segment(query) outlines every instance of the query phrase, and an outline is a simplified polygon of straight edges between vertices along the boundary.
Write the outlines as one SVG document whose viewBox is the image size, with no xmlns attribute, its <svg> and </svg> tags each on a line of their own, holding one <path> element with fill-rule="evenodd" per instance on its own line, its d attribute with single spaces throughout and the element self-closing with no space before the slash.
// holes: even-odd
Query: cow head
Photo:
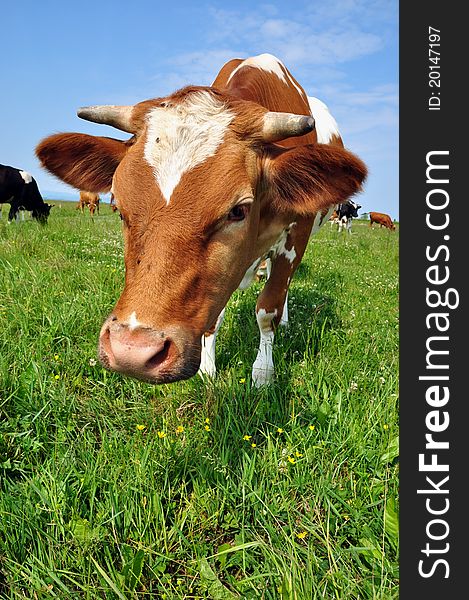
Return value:
<svg viewBox="0 0 469 600">
<path fill-rule="evenodd" d="M 50 213 L 51 208 L 55 205 L 52 204 L 44 203 L 37 206 L 33 209 L 31 213 L 32 217 L 42 224 L 46 224 Z"/>
<path fill-rule="evenodd" d="M 354 218 L 358 218 L 358 211 L 361 207 L 362 206 L 358 204 L 352 200 L 350 200 L 349 199 L 348 204 L 350 208 L 350 216 Z"/>
<path fill-rule="evenodd" d="M 42 164 L 54 174 L 73 186 L 98 192 L 112 192 L 122 218 L 125 247 L 124 253 L 126 272 L 123 293 L 100 331 L 99 357 L 106 367 L 150 382 L 163 383 L 187 378 L 195 374 L 200 364 L 201 337 L 212 325 L 255 258 L 259 242 L 267 226 L 282 216 L 292 222 L 298 215 L 311 216 L 358 191 L 367 171 L 363 163 L 344 149 L 314 144 L 288 149 L 277 146 L 273 142 L 310 132 L 314 125 L 312 117 L 269 112 L 258 104 L 233 98 L 211 88 L 189 87 L 166 98 L 146 101 L 131 107 L 93 107 L 81 110 L 78 115 L 93 121 L 110 124 L 134 135 L 128 141 L 78 134 L 57 134 L 43 140 L 35 150 Z"/>
</svg>

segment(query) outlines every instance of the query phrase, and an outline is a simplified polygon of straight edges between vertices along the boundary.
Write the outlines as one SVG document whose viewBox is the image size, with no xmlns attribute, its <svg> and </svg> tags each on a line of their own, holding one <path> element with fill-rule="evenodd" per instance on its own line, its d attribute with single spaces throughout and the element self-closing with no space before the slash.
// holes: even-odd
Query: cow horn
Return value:
<svg viewBox="0 0 469 600">
<path fill-rule="evenodd" d="M 291 137 L 304 135 L 314 130 L 315 122 L 313 116 L 307 116 L 281 112 L 267 112 L 264 117 L 264 124 L 262 132 L 262 137 L 265 142 L 276 142 Z"/>
<path fill-rule="evenodd" d="M 131 118 L 132 116 L 133 106 L 102 105 L 100 106 L 93 106 L 78 108 L 77 113 L 78 117 L 92 122 L 109 125 L 121 130 L 132 134 L 137 133 L 137 128 Z"/>
</svg>

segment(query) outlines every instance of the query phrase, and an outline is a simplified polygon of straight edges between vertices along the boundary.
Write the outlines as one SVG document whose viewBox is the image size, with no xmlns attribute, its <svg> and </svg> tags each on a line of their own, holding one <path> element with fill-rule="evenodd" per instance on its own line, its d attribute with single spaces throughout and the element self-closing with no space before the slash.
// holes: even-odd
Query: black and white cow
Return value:
<svg viewBox="0 0 469 600">
<path fill-rule="evenodd" d="M 10 205 L 8 220 L 11 221 L 16 218 L 20 210 L 26 210 L 31 211 L 32 217 L 42 223 L 46 223 L 51 209 L 52 205 L 45 203 L 39 191 L 37 183 L 30 173 L 13 167 L 0 164 L 0 205 L 5 203 Z"/>
<path fill-rule="evenodd" d="M 341 232 L 343 228 L 351 235 L 352 219 L 358 217 L 358 210 L 362 206 L 350 200 L 345 203 L 339 204 L 337 208 L 338 224 L 338 231 Z"/>
</svg>

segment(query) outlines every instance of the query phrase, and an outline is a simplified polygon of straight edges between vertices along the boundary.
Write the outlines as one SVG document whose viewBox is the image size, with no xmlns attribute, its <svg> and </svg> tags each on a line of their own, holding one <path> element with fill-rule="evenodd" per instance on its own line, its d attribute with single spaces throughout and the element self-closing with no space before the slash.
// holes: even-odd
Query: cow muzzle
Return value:
<svg viewBox="0 0 469 600">
<path fill-rule="evenodd" d="M 201 343 L 193 339 L 192 335 L 181 327 L 172 326 L 164 330 L 156 330 L 150 327 L 121 322 L 112 314 L 106 321 L 101 329 L 99 341 L 99 359 L 105 368 L 148 382 L 157 384 L 168 383 L 189 378 L 197 372 L 200 363 Z"/>
</svg>

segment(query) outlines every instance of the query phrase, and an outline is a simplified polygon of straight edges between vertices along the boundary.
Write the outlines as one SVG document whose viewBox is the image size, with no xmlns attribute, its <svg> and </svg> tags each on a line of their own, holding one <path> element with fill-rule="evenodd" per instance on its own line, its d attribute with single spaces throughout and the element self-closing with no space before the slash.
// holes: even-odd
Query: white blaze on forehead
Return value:
<svg viewBox="0 0 469 600">
<path fill-rule="evenodd" d="M 229 125 L 234 118 L 234 114 L 227 110 L 224 104 L 208 92 L 202 91 L 190 95 L 183 103 L 172 106 L 154 108 L 148 115 L 148 129 L 144 152 L 145 158 L 152 168 L 156 179 L 167 204 L 169 204 L 171 195 L 184 173 L 192 169 L 214 154 L 222 142 Z"/>
<path fill-rule="evenodd" d="M 141 324 L 138 320 L 136 314 L 136 313 L 134 310 L 128 319 L 128 326 L 130 330 L 133 330 L 139 327 Z"/>
<path fill-rule="evenodd" d="M 31 174 L 25 171 L 21 170 L 19 172 L 21 176 L 26 184 L 31 183 L 33 178 L 32 178 Z"/>
<path fill-rule="evenodd" d="M 315 125 L 317 137 L 319 143 L 328 143 L 334 136 L 339 137 L 340 135 L 337 123 L 329 111 L 328 107 L 320 100 L 314 97 L 308 97 L 308 101 L 310 106 L 311 112 L 315 120 Z"/>
</svg>

